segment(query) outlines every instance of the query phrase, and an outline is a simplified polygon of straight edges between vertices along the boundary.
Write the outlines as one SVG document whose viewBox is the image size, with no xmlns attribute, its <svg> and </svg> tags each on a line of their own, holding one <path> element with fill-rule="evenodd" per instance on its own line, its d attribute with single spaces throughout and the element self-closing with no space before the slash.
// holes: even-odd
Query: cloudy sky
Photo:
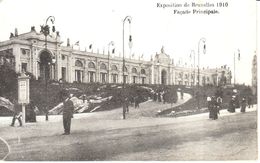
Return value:
<svg viewBox="0 0 260 163">
<path fill-rule="evenodd" d="M 130 52 L 126 42 L 126 49 L 125 53 L 127 56 L 134 52 L 136 59 L 140 55 L 144 54 L 144 59 L 148 60 L 153 55 L 160 51 L 163 45 L 166 52 L 177 64 L 180 59 L 184 65 L 184 62 L 190 63 L 189 57 L 192 50 L 194 50 L 197 58 L 198 52 L 198 43 L 201 37 L 205 37 L 207 50 L 205 55 L 201 53 L 200 58 L 201 67 L 209 67 L 213 68 L 227 64 L 233 72 L 234 64 L 234 54 L 237 55 L 239 48 L 241 57 L 240 61 L 236 61 L 236 82 L 242 83 L 251 84 L 251 65 L 253 56 L 256 50 L 256 11 L 255 0 L 227 0 L 222 2 L 228 2 L 228 7 L 196 8 L 201 10 L 210 9 L 217 9 L 220 14 L 212 15 L 206 15 L 202 14 L 194 15 L 180 15 L 174 14 L 174 9 L 182 10 L 191 9 L 182 7 L 162 8 L 157 7 L 157 3 L 168 4 L 176 3 L 183 4 L 184 2 L 191 3 L 191 2 L 204 3 L 208 2 L 216 4 L 217 0 L 185 0 L 144 0 L 140 1 L 128 0 L 0 0 L 0 41 L 7 40 L 16 27 L 19 33 L 29 32 L 31 26 L 35 26 L 39 32 L 40 25 L 45 23 L 46 18 L 51 15 L 56 16 L 55 25 L 57 30 L 60 31 L 61 39 L 65 42 L 68 37 L 74 43 L 80 40 L 80 48 L 83 50 L 92 43 L 95 52 L 97 48 L 101 53 L 104 49 L 107 51 L 109 41 L 114 41 L 117 54 L 122 53 L 122 23 L 124 18 L 128 15 L 132 16 L 131 30 L 128 24 L 125 25 L 125 31 L 126 37 L 130 30 L 133 38 L 133 47 Z"/>
</svg>

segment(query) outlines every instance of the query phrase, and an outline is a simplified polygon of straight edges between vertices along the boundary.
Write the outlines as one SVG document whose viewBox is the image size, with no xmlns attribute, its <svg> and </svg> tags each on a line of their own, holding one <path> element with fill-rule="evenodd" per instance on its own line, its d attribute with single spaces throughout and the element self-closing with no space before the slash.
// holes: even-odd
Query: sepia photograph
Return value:
<svg viewBox="0 0 260 163">
<path fill-rule="evenodd" d="M 0 161 L 235 161 L 258 161 L 258 112 L 257 61 L 259 29 L 259 1 L 253 0 L 86 0 L 0 0 Z"/>
</svg>

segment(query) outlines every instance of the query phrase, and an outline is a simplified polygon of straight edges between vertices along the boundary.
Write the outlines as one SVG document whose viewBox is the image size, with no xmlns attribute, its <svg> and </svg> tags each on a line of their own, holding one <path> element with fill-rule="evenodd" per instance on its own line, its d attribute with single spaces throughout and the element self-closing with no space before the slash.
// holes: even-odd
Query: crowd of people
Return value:
<svg viewBox="0 0 260 163">
<path fill-rule="evenodd" d="M 246 107 L 248 106 L 248 108 L 253 107 L 252 100 L 252 98 L 250 96 L 246 98 L 247 97 L 243 97 L 239 102 L 239 100 L 237 96 L 232 96 L 231 100 L 229 102 L 227 111 L 231 113 L 232 113 L 236 112 L 236 108 L 240 108 L 240 112 L 243 113 L 247 112 L 246 111 Z M 214 120 L 218 119 L 219 112 L 222 108 L 223 99 L 220 96 L 218 97 L 213 96 L 211 97 L 208 96 L 207 98 L 207 102 L 209 111 L 209 118 Z"/>
<path fill-rule="evenodd" d="M 176 90 L 167 89 L 163 89 L 161 90 L 157 90 L 152 92 L 152 97 L 153 101 L 158 102 L 162 102 L 164 105 L 166 102 L 171 103 L 175 103 L 177 100 L 178 99 L 177 94 L 174 94 L 174 91 Z M 183 99 L 183 94 L 184 94 L 182 90 L 180 90 L 181 95 L 181 99 Z"/>
</svg>

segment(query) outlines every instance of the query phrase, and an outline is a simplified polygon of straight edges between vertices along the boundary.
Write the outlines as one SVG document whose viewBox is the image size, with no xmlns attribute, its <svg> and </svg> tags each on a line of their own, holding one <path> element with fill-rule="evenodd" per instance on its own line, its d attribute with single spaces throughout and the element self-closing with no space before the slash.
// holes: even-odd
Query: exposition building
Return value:
<svg viewBox="0 0 260 163">
<path fill-rule="evenodd" d="M 126 83 L 151 84 L 182 85 L 193 86 L 199 81 L 194 78 L 198 79 L 197 69 L 185 66 L 180 66 L 173 63 L 173 60 L 162 48 L 160 53 L 156 53 L 153 58 L 147 61 L 136 59 L 125 58 L 124 78 L 123 75 L 123 61 L 122 57 L 115 56 L 113 57 L 107 54 L 97 53 L 85 50 L 86 51 L 75 50 L 68 40 L 67 45 L 63 46 L 58 32 L 52 34 L 45 39 L 45 36 L 41 33 L 37 32 L 33 26 L 29 33 L 18 34 L 17 30 L 14 35 L 11 33 L 9 40 L 0 42 L 0 65 L 1 65 L 7 62 L 12 65 L 16 72 L 26 71 L 31 73 L 35 76 L 37 80 L 42 80 L 49 79 L 58 81 L 58 80 L 62 79 L 67 82 L 78 82 L 89 83 L 93 82 L 108 83 L 122 83 L 124 79 Z M 225 66 L 221 66 L 220 68 L 211 69 L 207 68 L 201 68 L 200 71 L 199 84 L 204 85 L 208 84 L 217 85 L 224 82 L 226 84 L 231 84 L 231 78 L 232 78 L 230 69 Z"/>
</svg>

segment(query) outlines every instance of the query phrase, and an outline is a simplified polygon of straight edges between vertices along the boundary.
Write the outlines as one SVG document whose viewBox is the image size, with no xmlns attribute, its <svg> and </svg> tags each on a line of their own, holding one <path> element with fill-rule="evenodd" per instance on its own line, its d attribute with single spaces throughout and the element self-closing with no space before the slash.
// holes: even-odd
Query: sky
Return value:
<svg viewBox="0 0 260 163">
<path fill-rule="evenodd" d="M 10 32 L 14 32 L 14 28 L 18 28 L 18 34 L 22 33 L 29 32 L 31 26 L 35 26 L 37 31 L 41 30 L 39 26 L 45 24 L 46 18 L 51 15 L 55 17 L 55 27 L 60 32 L 61 38 L 65 47 L 67 38 L 70 38 L 70 43 L 80 42 L 80 49 L 85 50 L 91 43 L 95 52 L 97 48 L 102 53 L 104 48 L 107 53 L 109 42 L 114 41 L 116 51 L 116 55 L 122 54 L 122 36 L 123 20 L 127 15 L 132 17 L 131 27 L 128 23 L 125 23 L 125 37 L 128 37 L 130 31 L 133 38 L 133 46 L 130 51 L 127 41 L 125 41 L 125 56 L 133 54 L 137 60 L 139 56 L 143 55 L 145 60 L 150 60 L 150 58 L 161 51 L 161 47 L 164 46 L 165 53 L 174 59 L 175 64 L 181 60 L 183 65 L 186 63 L 189 65 L 195 61 L 189 59 L 192 49 L 198 59 L 198 49 L 200 49 L 200 67 L 206 67 L 215 68 L 223 65 L 227 65 L 233 73 L 234 67 L 234 55 L 236 55 L 236 82 L 239 83 L 251 84 L 251 76 L 252 60 L 256 50 L 256 11 L 255 0 L 227 0 L 222 2 L 228 2 L 228 7 L 216 7 L 217 0 L 138 0 L 38 0 L 0 0 L 0 41 L 8 40 Z M 184 10 L 192 8 L 179 7 L 163 8 L 157 7 L 157 3 L 164 4 L 182 4 L 186 2 L 189 3 L 193 2 L 200 3 L 214 3 L 215 7 L 210 8 L 193 8 L 202 10 L 209 9 L 217 9 L 219 14 L 214 15 L 196 14 L 182 15 L 174 14 L 174 10 Z M 202 53 L 202 46 L 198 46 L 201 38 L 206 38 L 206 54 Z M 240 52 L 240 61 L 237 60 L 238 48 Z"/>
</svg>

